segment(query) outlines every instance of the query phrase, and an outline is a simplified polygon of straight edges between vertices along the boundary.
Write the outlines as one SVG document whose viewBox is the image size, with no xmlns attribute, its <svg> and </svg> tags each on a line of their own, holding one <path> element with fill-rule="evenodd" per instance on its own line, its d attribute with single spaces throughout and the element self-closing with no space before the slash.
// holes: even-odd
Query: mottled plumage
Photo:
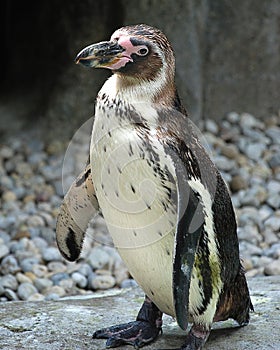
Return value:
<svg viewBox="0 0 280 350">
<path fill-rule="evenodd" d="M 161 330 L 163 312 L 176 317 L 179 326 L 186 330 L 190 321 L 193 325 L 181 349 L 188 350 L 200 349 L 207 339 L 213 322 L 233 318 L 243 325 L 248 324 L 251 305 L 247 284 L 239 258 L 235 216 L 227 188 L 220 174 L 205 151 L 179 99 L 174 80 L 175 70 L 175 60 L 171 46 L 162 31 L 145 25 L 123 27 L 116 31 L 109 41 L 88 46 L 77 55 L 76 62 L 86 66 L 111 69 L 114 74 L 106 81 L 97 97 L 90 151 L 90 164 L 72 186 L 64 199 L 57 225 L 57 243 L 63 255 L 70 260 L 77 259 L 82 248 L 83 238 L 88 221 L 101 210 L 116 247 L 128 267 L 130 272 L 145 292 L 146 298 L 136 321 L 95 332 L 94 338 L 108 338 L 107 347 L 129 344 L 140 347 L 154 340 Z"/>
</svg>

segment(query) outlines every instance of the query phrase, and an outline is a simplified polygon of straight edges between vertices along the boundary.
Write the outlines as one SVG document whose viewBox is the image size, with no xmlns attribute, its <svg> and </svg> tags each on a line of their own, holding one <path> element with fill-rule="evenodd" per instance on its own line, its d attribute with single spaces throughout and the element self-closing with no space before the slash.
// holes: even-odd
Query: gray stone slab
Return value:
<svg viewBox="0 0 280 350">
<path fill-rule="evenodd" d="M 100 350 L 105 349 L 105 340 L 91 340 L 92 332 L 101 327 L 133 320 L 136 316 L 143 300 L 143 294 L 139 288 L 129 290 L 111 290 L 107 292 L 81 298 L 73 297 L 58 301 L 46 302 L 11 302 L 1 304 L 0 315 L 0 348 L 4 350 L 25 349 L 55 350 L 59 349 L 68 350 Z M 255 310 L 252 314 L 249 326 L 240 329 L 232 320 L 221 323 L 216 323 L 205 348 L 207 350 L 257 350 L 280 349 L 279 315 L 280 303 L 280 276 L 256 278 L 249 280 L 250 288 Z M 145 347 L 146 350 L 157 349 L 167 349 L 179 347 L 184 341 L 184 332 L 179 329 L 175 321 L 170 316 L 164 316 L 163 335 L 153 344 Z M 133 349 L 130 345 L 119 348 L 125 350 Z"/>
</svg>

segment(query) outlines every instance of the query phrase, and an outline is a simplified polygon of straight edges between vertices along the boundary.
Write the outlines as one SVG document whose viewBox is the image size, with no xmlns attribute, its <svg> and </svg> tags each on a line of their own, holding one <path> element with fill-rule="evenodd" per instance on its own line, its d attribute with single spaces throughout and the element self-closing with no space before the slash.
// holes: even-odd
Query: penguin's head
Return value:
<svg viewBox="0 0 280 350">
<path fill-rule="evenodd" d="M 105 41 L 90 45 L 83 49 L 76 57 L 75 62 L 89 67 L 98 68 L 107 68 L 127 82 L 140 81 L 145 82 L 152 82 L 156 85 L 161 86 L 169 84 L 173 86 L 175 71 L 175 60 L 172 48 L 167 38 L 160 30 L 144 24 L 140 24 L 123 27 L 115 31 L 112 35 L 109 41 Z"/>
</svg>

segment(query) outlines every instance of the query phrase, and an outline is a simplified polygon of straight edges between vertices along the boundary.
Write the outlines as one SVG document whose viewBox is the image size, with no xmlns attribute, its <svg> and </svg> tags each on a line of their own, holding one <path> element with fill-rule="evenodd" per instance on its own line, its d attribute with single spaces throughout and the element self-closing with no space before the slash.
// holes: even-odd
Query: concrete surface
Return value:
<svg viewBox="0 0 280 350">
<path fill-rule="evenodd" d="M 93 331 L 102 327 L 134 320 L 143 301 L 143 294 L 139 288 L 130 290 L 112 290 L 108 292 L 95 294 L 94 296 L 65 298 L 59 301 L 41 302 L 10 302 L 1 304 L 0 315 L 0 349 L 7 350 L 19 349 L 62 350 L 100 350 L 105 349 L 105 340 L 92 340 L 91 336 Z M 255 310 L 251 315 L 251 321 L 248 327 L 238 328 L 232 320 L 215 324 L 205 348 L 207 350 L 257 350 L 280 349 L 280 333 L 279 329 L 280 311 L 280 276 L 250 279 L 249 283 Z M 157 349 L 167 349 L 179 347 L 184 341 L 184 332 L 180 330 L 172 318 L 165 315 L 164 320 L 163 335 L 153 344 L 145 347 L 146 350 Z M 119 348 L 125 350 L 133 349 L 130 345 Z"/>
</svg>

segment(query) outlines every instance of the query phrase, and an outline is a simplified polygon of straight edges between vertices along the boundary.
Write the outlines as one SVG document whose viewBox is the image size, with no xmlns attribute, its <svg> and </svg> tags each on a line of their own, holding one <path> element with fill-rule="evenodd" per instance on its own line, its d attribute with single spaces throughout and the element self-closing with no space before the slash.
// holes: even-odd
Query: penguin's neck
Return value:
<svg viewBox="0 0 280 350">
<path fill-rule="evenodd" d="M 164 74 L 160 73 L 156 80 L 143 80 L 120 75 L 121 74 L 113 74 L 105 83 L 97 96 L 101 96 L 105 93 L 110 100 L 118 100 L 132 105 L 141 104 L 147 104 L 157 106 L 171 107 L 174 100 L 176 89 L 174 80 L 170 79 L 166 79 Z"/>
</svg>

